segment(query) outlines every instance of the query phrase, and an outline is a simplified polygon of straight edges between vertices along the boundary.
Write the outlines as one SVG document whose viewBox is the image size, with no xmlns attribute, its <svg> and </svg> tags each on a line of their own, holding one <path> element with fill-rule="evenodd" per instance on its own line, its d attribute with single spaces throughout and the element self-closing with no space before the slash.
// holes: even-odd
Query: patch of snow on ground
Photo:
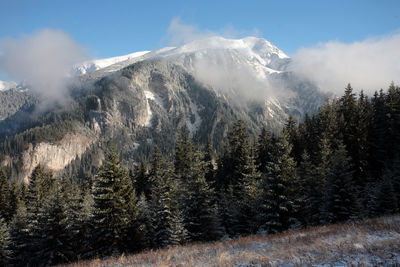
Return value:
<svg viewBox="0 0 400 267">
<path fill-rule="evenodd" d="M 146 119 L 145 125 L 146 127 L 150 127 L 151 126 L 152 112 L 150 106 L 149 100 L 154 101 L 165 113 L 166 111 L 164 107 L 162 99 L 159 96 L 148 90 L 144 90 L 144 92 L 147 102 L 147 109 L 148 115 Z"/>
<path fill-rule="evenodd" d="M 198 112 L 199 110 L 196 104 L 192 102 L 190 102 L 190 108 L 195 117 L 195 120 L 193 124 L 189 119 L 186 123 L 189 131 L 189 135 L 192 137 L 193 137 L 195 133 L 196 133 L 202 122 L 202 120 Z"/>
<path fill-rule="evenodd" d="M 155 98 L 154 94 L 150 91 L 144 90 L 146 91 L 144 91 L 147 102 L 147 115 L 148 113 L 146 120 L 145 124 L 143 124 L 147 127 L 150 127 L 151 125 L 152 113 L 149 102 L 149 99 L 154 100 Z"/>
</svg>

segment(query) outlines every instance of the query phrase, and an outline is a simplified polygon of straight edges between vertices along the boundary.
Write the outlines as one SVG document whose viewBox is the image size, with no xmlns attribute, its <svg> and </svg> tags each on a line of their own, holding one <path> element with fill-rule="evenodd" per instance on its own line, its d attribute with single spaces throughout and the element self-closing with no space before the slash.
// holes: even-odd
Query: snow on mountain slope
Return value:
<svg viewBox="0 0 400 267">
<path fill-rule="evenodd" d="M 102 59 L 92 60 L 84 62 L 75 66 L 74 69 L 76 72 L 76 74 L 80 75 L 93 72 L 94 71 L 105 68 L 111 65 L 113 65 L 122 61 L 124 61 L 142 56 L 150 52 L 151 51 L 140 51 L 142 52 L 137 52 L 126 55 L 108 58 Z"/>
<path fill-rule="evenodd" d="M 275 46 L 266 40 L 254 37 L 246 37 L 242 39 L 231 39 L 215 36 L 202 39 L 196 40 L 179 47 L 166 47 L 158 50 L 137 52 L 123 56 L 87 61 L 75 66 L 75 70 L 78 75 L 89 73 L 100 70 L 104 73 L 114 72 L 136 62 L 156 58 L 176 58 L 183 55 L 194 54 L 197 59 L 207 57 L 207 55 L 213 56 L 218 51 L 229 51 L 233 54 L 246 60 L 246 64 L 251 64 L 258 73 L 262 72 L 273 73 L 281 71 L 282 67 L 290 58 Z M 242 60 L 236 60 L 236 64 L 243 64 Z"/>
<path fill-rule="evenodd" d="M 210 53 L 214 54 L 218 51 L 229 51 L 238 55 L 246 59 L 247 63 L 259 65 L 270 70 L 268 72 L 273 72 L 280 71 L 280 66 L 286 63 L 289 59 L 289 57 L 275 46 L 266 40 L 261 38 L 251 37 L 246 37 L 242 39 L 228 39 L 221 37 L 215 36 L 193 41 L 182 46 L 168 51 L 165 53 L 159 55 L 164 57 L 182 54 L 189 54 L 194 53 L 199 57 L 203 57 Z"/>
<path fill-rule="evenodd" d="M 18 84 L 16 82 L 10 81 L 0 81 L 0 91 L 4 91 L 9 89 L 16 88 Z"/>
</svg>

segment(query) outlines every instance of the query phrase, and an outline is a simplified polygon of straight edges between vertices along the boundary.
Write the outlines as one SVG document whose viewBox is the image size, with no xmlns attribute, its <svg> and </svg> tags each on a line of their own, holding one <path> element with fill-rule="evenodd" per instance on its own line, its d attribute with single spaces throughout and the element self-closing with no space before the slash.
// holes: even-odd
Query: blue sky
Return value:
<svg viewBox="0 0 400 267">
<path fill-rule="evenodd" d="M 372 37 L 391 34 L 400 30 L 400 0 L 382 0 L 312 1 L 308 0 L 258 1 L 208 1 L 204 0 L 198 1 L 98 1 L 12 0 L 0 0 L 1 19 L 0 28 L 0 39 L 8 37 L 19 38 L 24 34 L 31 34 L 43 28 L 61 29 L 71 35 L 76 41 L 87 49 L 93 57 L 110 57 L 143 50 L 151 50 L 169 45 L 167 30 L 173 18 L 180 17 L 181 23 L 195 26 L 198 31 L 210 31 L 218 33 L 234 32 L 238 37 L 255 33 L 273 43 L 289 55 L 294 54 L 300 47 L 309 47 L 321 42 L 334 40 L 347 43 Z"/>
<path fill-rule="evenodd" d="M 334 90 L 350 82 L 355 86 L 372 92 L 377 88 L 387 85 L 391 80 L 400 85 L 400 0 L 286 0 L 242 1 L 224 0 L 170 1 L 74 0 L 0 0 L 0 80 L 30 81 L 30 83 L 47 81 L 45 77 L 35 75 L 44 73 L 57 83 L 58 74 L 66 75 L 62 70 L 66 63 L 70 66 L 70 60 L 76 57 L 76 62 L 82 61 L 80 54 L 82 46 L 90 58 L 102 58 L 122 55 L 139 51 L 156 49 L 167 46 L 174 45 L 176 41 L 196 38 L 206 35 L 215 34 L 235 38 L 253 35 L 269 40 L 293 59 L 294 71 L 299 72 L 322 88 Z M 54 67 L 45 71 L 38 67 L 56 66 L 60 69 L 56 71 Z M 54 50 L 48 49 L 50 43 Z"/>
</svg>

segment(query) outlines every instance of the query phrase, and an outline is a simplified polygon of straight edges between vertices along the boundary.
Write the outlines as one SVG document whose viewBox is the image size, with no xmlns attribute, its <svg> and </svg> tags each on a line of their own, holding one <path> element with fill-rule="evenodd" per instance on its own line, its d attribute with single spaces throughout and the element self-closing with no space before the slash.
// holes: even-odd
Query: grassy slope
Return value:
<svg viewBox="0 0 400 267">
<path fill-rule="evenodd" d="M 197 244 L 175 247 L 154 251 L 143 252 L 139 254 L 122 256 L 103 260 L 98 259 L 90 261 L 76 263 L 68 266 L 204 266 L 302 266 L 306 265 L 331 266 L 400 266 L 400 216 L 392 216 L 366 220 L 353 224 L 341 224 L 309 228 L 304 230 L 290 231 L 281 234 L 252 236 L 220 242 Z"/>
</svg>

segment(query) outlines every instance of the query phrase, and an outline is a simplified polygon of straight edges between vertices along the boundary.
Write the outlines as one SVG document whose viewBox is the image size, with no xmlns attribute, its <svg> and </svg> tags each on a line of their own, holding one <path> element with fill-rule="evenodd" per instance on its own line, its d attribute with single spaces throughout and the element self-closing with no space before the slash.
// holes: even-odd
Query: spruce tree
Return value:
<svg viewBox="0 0 400 267">
<path fill-rule="evenodd" d="M 270 152 L 270 157 L 271 161 L 266 165 L 266 172 L 263 176 L 260 186 L 261 193 L 258 201 L 259 213 L 258 217 L 259 231 L 263 232 L 274 233 L 298 226 L 297 214 L 298 210 L 298 204 L 300 201 L 299 195 L 295 192 L 299 189 L 299 184 L 296 175 L 295 166 L 295 162 L 290 155 L 291 147 L 287 140 L 288 139 L 284 131 L 283 134 L 274 148 L 274 150 Z"/>
<path fill-rule="evenodd" d="M 33 254 L 33 260 L 37 265 L 46 266 L 69 262 L 76 260 L 76 256 L 72 245 L 69 238 L 69 234 L 67 230 L 67 219 L 63 207 L 64 201 L 58 188 L 53 192 L 51 192 L 37 213 L 38 221 L 38 230 L 40 238 L 38 241 Z"/>
<path fill-rule="evenodd" d="M 304 204 L 301 208 L 301 217 L 300 219 L 303 225 L 315 225 L 319 223 L 320 215 L 320 207 L 322 199 L 321 197 L 322 193 L 319 186 L 317 167 L 310 161 L 310 157 L 306 151 L 304 151 L 302 157 L 301 163 L 299 165 L 298 172 L 298 176 L 300 180 L 301 184 L 301 192 L 303 199 L 303 204 Z"/>
<path fill-rule="evenodd" d="M 357 200 L 354 191 L 354 185 L 352 179 L 352 169 L 349 156 L 348 158 L 345 146 L 342 143 L 332 156 L 331 167 L 327 179 L 327 184 L 326 201 L 324 209 L 324 216 L 323 222 L 334 223 L 348 220 L 357 215 Z"/>
<path fill-rule="evenodd" d="M 107 155 L 105 160 L 94 182 L 93 195 L 94 204 L 93 217 L 93 232 L 92 255 L 106 256 L 120 253 L 126 251 L 126 242 L 130 240 L 131 233 L 129 233 L 130 228 L 133 217 L 136 216 L 136 195 L 126 169 L 122 167 L 115 149 L 111 148 Z"/>
<path fill-rule="evenodd" d="M 150 184 L 145 164 L 142 162 L 140 162 L 136 170 L 135 170 L 133 178 L 134 182 L 134 186 L 136 191 L 139 196 L 143 193 L 147 198 L 148 199 L 150 195 L 151 183 Z"/>
<path fill-rule="evenodd" d="M 152 185 L 149 204 L 149 211 L 151 220 L 149 232 L 151 236 L 151 246 L 157 248 L 180 244 L 184 243 L 187 239 L 187 232 L 184 226 L 184 219 L 182 215 L 181 207 L 179 206 L 176 191 L 179 187 L 176 183 L 177 181 L 174 177 L 174 172 L 171 164 L 166 163 L 158 147 L 155 147 L 150 161 L 149 179 L 152 181 Z"/>
<path fill-rule="evenodd" d="M 380 215 L 387 215 L 396 213 L 398 210 L 398 201 L 396 193 L 393 184 L 394 179 L 395 171 L 388 168 L 385 171 L 377 193 L 377 213 Z"/>
<path fill-rule="evenodd" d="M 11 254 L 11 263 L 15 266 L 26 266 L 29 262 L 32 256 L 30 249 L 31 228 L 29 228 L 29 220 L 27 212 L 24 203 L 20 203 L 20 204 L 17 208 L 16 214 L 13 219 L 10 225 L 10 230 L 11 240 L 10 244 Z"/>
<path fill-rule="evenodd" d="M 2 217 L 6 222 L 10 222 L 12 218 L 15 213 L 16 205 L 16 197 L 8 180 L 6 176 L 5 170 L 1 169 L 0 170 L 0 217 Z"/>
<path fill-rule="evenodd" d="M 187 178 L 186 193 L 184 201 L 184 215 L 186 228 L 192 241 L 201 241 L 214 240 L 221 236 L 222 234 L 217 217 L 217 209 L 214 191 L 208 184 L 205 178 L 205 168 L 206 168 L 202 153 L 200 151 L 196 151 L 193 157 L 193 160 Z"/>
<path fill-rule="evenodd" d="M 9 249 L 10 241 L 10 236 L 8 226 L 5 220 L 1 217 L 0 218 L 0 266 L 8 266 L 11 262 L 10 263 L 10 258 L 11 254 Z"/>
</svg>

